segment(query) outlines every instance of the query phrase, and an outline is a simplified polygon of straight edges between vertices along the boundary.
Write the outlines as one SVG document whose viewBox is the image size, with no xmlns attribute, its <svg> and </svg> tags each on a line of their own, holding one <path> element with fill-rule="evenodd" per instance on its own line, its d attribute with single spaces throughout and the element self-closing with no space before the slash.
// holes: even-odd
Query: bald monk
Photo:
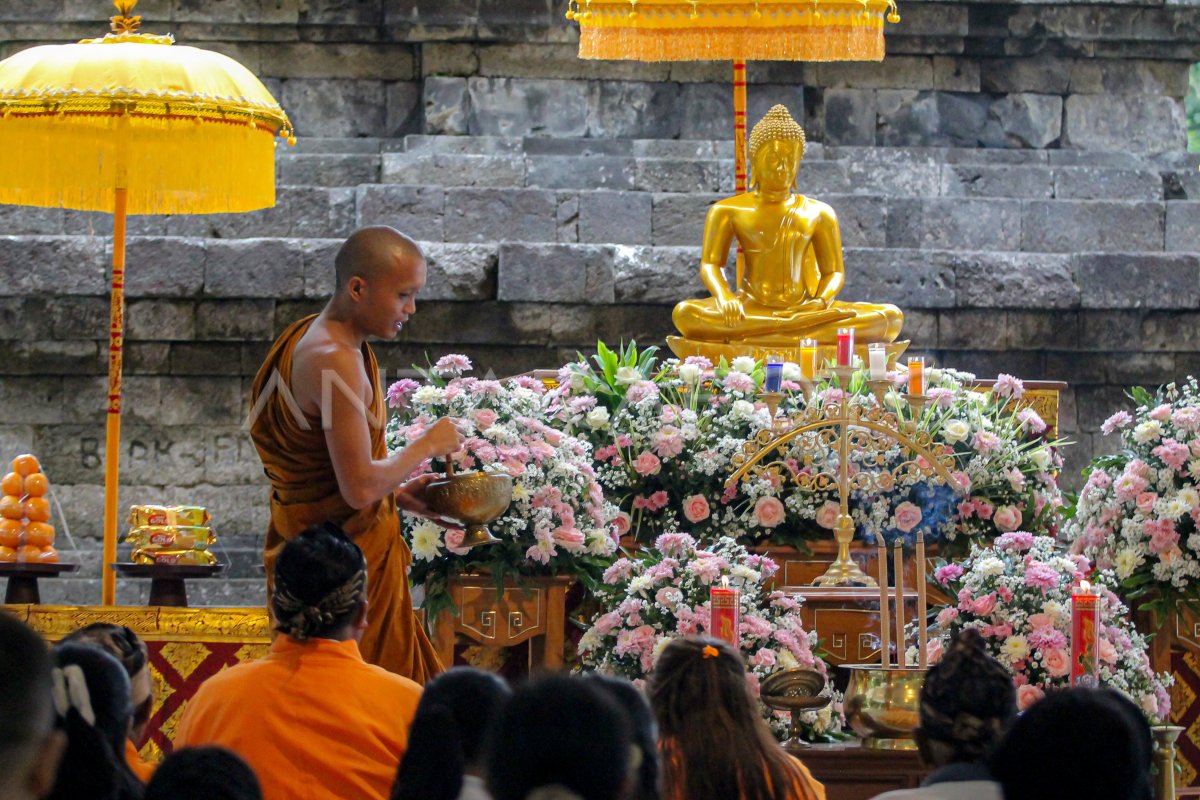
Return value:
<svg viewBox="0 0 1200 800">
<path fill-rule="evenodd" d="M 373 581 L 362 553 L 334 523 L 322 523 L 287 541 L 277 559 L 272 610 L 280 633 L 266 658 L 233 666 L 206 680 L 187 704 L 176 732 L 175 748 L 219 745 L 233 751 L 247 762 L 257 775 L 264 797 L 273 800 L 387 800 L 398 765 L 407 748 L 407 734 L 423 689 L 417 683 L 364 662 L 358 647 L 370 614 L 368 587 Z"/>
<path fill-rule="evenodd" d="M 416 309 L 415 299 L 427 280 L 425 258 L 415 241 L 388 227 L 366 227 L 353 232 L 335 256 L 335 294 L 320 313 L 291 324 L 276 341 L 256 377 L 252 388 L 251 434 L 271 484 L 271 516 L 263 551 L 270 596 L 276 558 L 284 544 L 309 526 L 328 520 L 338 523 L 364 552 L 371 574 L 369 603 L 371 610 L 360 646 L 365 660 L 423 684 L 443 668 L 413 611 L 408 579 L 411 552 L 401 536 L 398 508 L 427 515 L 423 491 L 434 475 L 408 480 L 416 468 L 428 458 L 445 456 L 460 448 L 463 439 L 451 420 L 439 420 L 409 446 L 389 456 L 385 441 L 386 408 L 376 358 L 366 342 L 369 337 L 393 340 Z"/>
<path fill-rule="evenodd" d="M 55 729 L 55 715 L 52 697 L 52 662 L 46 646 L 39 635 L 26 625 L 9 614 L 0 612 L 0 800 L 36 800 L 50 794 L 66 744 L 65 734 Z"/>
</svg>

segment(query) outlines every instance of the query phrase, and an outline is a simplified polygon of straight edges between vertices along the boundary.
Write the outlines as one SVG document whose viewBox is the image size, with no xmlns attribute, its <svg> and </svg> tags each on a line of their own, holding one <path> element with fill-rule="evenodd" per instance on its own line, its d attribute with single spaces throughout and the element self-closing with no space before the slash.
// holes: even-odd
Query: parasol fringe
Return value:
<svg viewBox="0 0 1200 800">
<path fill-rule="evenodd" d="M 828 24 L 804 27 L 749 28 L 738 30 L 717 27 L 685 29 L 675 28 L 581 27 L 579 57 L 586 59 L 630 59 L 642 61 L 718 60 L 792 60 L 818 62 L 851 60 L 864 61 L 882 61 L 885 55 L 883 17 L 848 22 L 845 18 L 835 21 L 831 18 Z"/>
</svg>

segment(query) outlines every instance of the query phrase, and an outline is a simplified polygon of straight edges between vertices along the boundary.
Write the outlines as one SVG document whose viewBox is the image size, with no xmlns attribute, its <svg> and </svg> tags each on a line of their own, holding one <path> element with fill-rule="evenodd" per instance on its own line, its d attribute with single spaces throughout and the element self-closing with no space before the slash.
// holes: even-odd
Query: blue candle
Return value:
<svg viewBox="0 0 1200 800">
<path fill-rule="evenodd" d="M 766 371 L 765 378 L 764 391 L 771 393 L 781 391 L 783 362 L 781 358 L 775 357 L 768 357 L 765 366 Z"/>
</svg>

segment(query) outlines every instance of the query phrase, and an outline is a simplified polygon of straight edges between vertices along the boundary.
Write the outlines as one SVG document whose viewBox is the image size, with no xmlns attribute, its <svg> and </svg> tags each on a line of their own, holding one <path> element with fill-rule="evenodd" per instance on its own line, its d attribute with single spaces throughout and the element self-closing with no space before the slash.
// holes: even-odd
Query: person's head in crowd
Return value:
<svg viewBox="0 0 1200 800">
<path fill-rule="evenodd" d="M 579 800 L 623 800 L 629 788 L 630 764 L 635 752 L 626 714 L 610 697 L 583 680 L 562 675 L 549 675 L 534 679 L 517 689 L 493 726 L 487 763 L 488 787 L 495 800 L 527 800 L 531 797 L 575 797 Z"/>
<path fill-rule="evenodd" d="M 56 728 L 52 697 L 51 658 L 46 646 L 37 633 L 13 616 L 0 611 L 0 800 L 36 800 L 47 795 L 53 786 L 57 766 L 64 748 L 65 738 Z"/>
<path fill-rule="evenodd" d="M 673 640 L 661 653 L 650 679 L 649 700 L 658 722 L 662 749 L 663 795 L 669 798 L 729 798 L 733 800 L 781 800 L 797 796 L 798 768 L 771 734 L 748 687 L 743 657 L 726 642 L 709 637 L 687 637 Z"/>
<path fill-rule="evenodd" d="M 197 747 L 181 749 L 169 755 L 157 769 L 146 788 L 143 800 L 262 800 L 263 796 L 256 776 L 247 763 L 233 752 L 221 747 Z"/>
<path fill-rule="evenodd" d="M 658 737 L 657 725 L 644 693 L 627 680 L 597 673 L 586 675 L 585 680 L 606 693 L 621 706 L 629 718 L 635 747 L 638 752 L 634 777 L 634 784 L 628 800 L 657 800 L 660 796 L 659 786 Z"/>
<path fill-rule="evenodd" d="M 116 658 L 125 669 L 131 683 L 131 700 L 134 708 L 132 728 L 130 738 L 138 742 L 143 738 L 150 718 L 153 702 L 153 684 L 150 672 L 147 646 L 130 628 L 110 623 L 98 622 L 88 625 L 64 637 L 59 644 L 77 643 L 98 645 Z"/>
<path fill-rule="evenodd" d="M 456 800 L 463 788 L 465 776 L 481 777 L 484 773 L 485 746 L 489 731 L 499 712 L 513 692 L 503 679 L 493 673 L 467 667 L 455 667 L 440 675 L 425 686 L 409 731 L 408 748 L 398 768 L 391 800 Z"/>
<path fill-rule="evenodd" d="M 277 631 L 299 641 L 319 638 L 341 641 L 361 638 L 367 619 L 367 568 L 363 553 L 334 522 L 324 522 L 308 528 L 284 545 L 275 565 L 272 607 Z"/>
<path fill-rule="evenodd" d="M 920 724 L 914 734 L 923 760 L 931 767 L 940 767 L 955 763 L 976 763 L 985 761 L 1017 713 L 1015 689 L 1010 672 L 987 653 L 981 635 L 969 627 L 957 634 L 939 662 L 930 667 L 920 693 Z"/>
<path fill-rule="evenodd" d="M 1152 795 L 1150 772 L 1152 752 L 1152 739 L 1147 721 L 1134 704 L 1114 690 L 1076 688 L 1049 692 L 1019 716 L 993 755 L 992 772 L 1002 785 L 1005 797 L 1023 800 L 1058 800 L 1069 797 L 1085 797 L 1091 800 L 1149 800 Z"/>
<path fill-rule="evenodd" d="M 87 797 L 96 800 L 122 800 L 141 797 L 142 785 L 132 773 L 125 759 L 125 742 L 132 726 L 133 709 L 129 676 L 115 657 L 95 645 L 68 643 L 53 648 L 52 691 L 58 724 L 67 736 L 66 750 L 58 770 L 55 785 L 50 797 L 56 800 L 76 800 Z"/>
</svg>

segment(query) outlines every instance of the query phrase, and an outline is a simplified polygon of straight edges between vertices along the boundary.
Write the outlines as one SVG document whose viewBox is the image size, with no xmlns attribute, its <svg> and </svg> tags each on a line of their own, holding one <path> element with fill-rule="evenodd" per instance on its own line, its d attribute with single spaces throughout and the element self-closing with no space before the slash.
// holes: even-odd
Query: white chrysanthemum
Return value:
<svg viewBox="0 0 1200 800">
<path fill-rule="evenodd" d="M 1122 580 L 1126 579 L 1142 564 L 1144 559 L 1135 551 L 1131 549 L 1123 549 L 1118 551 L 1114 559 L 1114 566 L 1117 576 Z"/>
<path fill-rule="evenodd" d="M 1162 433 L 1162 426 L 1160 422 L 1156 420 L 1148 420 L 1139 424 L 1134 428 L 1133 435 L 1134 440 L 1140 444 L 1147 444 L 1160 438 Z"/>
<path fill-rule="evenodd" d="M 695 364 L 683 364 L 678 367 L 678 377 L 686 384 L 690 386 L 696 384 L 699 380 L 701 370 L 699 366 Z"/>
<path fill-rule="evenodd" d="M 740 356 L 733 359 L 730 368 L 732 371 L 739 372 L 746 374 L 751 374 L 754 370 L 757 363 L 754 358 L 746 356 Z"/>
<path fill-rule="evenodd" d="M 600 406 L 589 411 L 585 418 L 586 423 L 592 430 L 601 430 L 608 427 L 610 418 L 607 408 Z"/>
<path fill-rule="evenodd" d="M 1053 600 L 1043 603 L 1042 612 L 1048 615 L 1053 619 L 1055 627 L 1065 627 L 1070 621 L 1071 614 L 1067 606 L 1062 603 Z"/>
<path fill-rule="evenodd" d="M 1001 653 L 1010 663 L 1027 658 L 1030 652 L 1028 643 L 1025 636 L 1020 634 L 1009 636 L 1001 646 Z"/>
<path fill-rule="evenodd" d="M 784 362 L 782 369 L 782 380 L 799 381 L 804 376 L 799 365 L 793 362 Z"/>
<path fill-rule="evenodd" d="M 643 574 L 635 577 L 629 583 L 628 588 L 630 594 L 642 594 L 653 585 L 654 580 L 651 576 Z"/>
<path fill-rule="evenodd" d="M 414 526 L 412 532 L 412 553 L 415 558 L 431 561 L 438 557 L 441 544 L 441 528 L 429 520 L 423 520 Z"/>
<path fill-rule="evenodd" d="M 732 403 L 730 411 L 730 417 L 735 419 L 742 420 L 748 419 L 754 415 L 755 409 L 753 403 L 745 400 L 737 400 Z"/>
<path fill-rule="evenodd" d="M 1040 470 L 1046 471 L 1050 466 L 1052 459 L 1048 449 L 1043 448 L 1034 451 L 1030 454 L 1030 458 L 1033 464 Z"/>
<path fill-rule="evenodd" d="M 992 577 L 1000 575 L 1005 572 L 1005 566 L 1002 560 L 993 556 L 989 556 L 979 560 L 976 565 L 975 572 L 983 576 Z"/>
<path fill-rule="evenodd" d="M 659 657 L 668 645 L 673 641 L 675 637 L 663 635 L 659 637 L 652 652 L 652 660 L 656 663 Z"/>
<path fill-rule="evenodd" d="M 964 440 L 970 435 L 970 425 L 964 420 L 955 419 L 950 420 L 943 424 L 942 429 L 942 437 L 948 444 L 955 444 Z"/>
<path fill-rule="evenodd" d="M 1177 519 L 1190 511 L 1191 506 L 1176 496 L 1166 503 L 1166 518 L 1171 519 Z"/>
<path fill-rule="evenodd" d="M 414 404 L 423 405 L 433 404 L 442 401 L 444 397 L 444 393 L 442 389 L 438 387 L 430 385 L 423 385 L 414 392 L 412 396 L 412 401 Z"/>
<path fill-rule="evenodd" d="M 1189 510 L 1200 507 L 1200 493 L 1194 487 L 1187 487 L 1180 489 L 1177 496 L 1180 501 L 1186 505 Z"/>
<path fill-rule="evenodd" d="M 614 552 L 616 548 L 616 544 L 611 537 L 603 530 L 596 528 L 588 531 L 586 536 L 588 552 L 594 555 L 608 555 Z"/>
</svg>

